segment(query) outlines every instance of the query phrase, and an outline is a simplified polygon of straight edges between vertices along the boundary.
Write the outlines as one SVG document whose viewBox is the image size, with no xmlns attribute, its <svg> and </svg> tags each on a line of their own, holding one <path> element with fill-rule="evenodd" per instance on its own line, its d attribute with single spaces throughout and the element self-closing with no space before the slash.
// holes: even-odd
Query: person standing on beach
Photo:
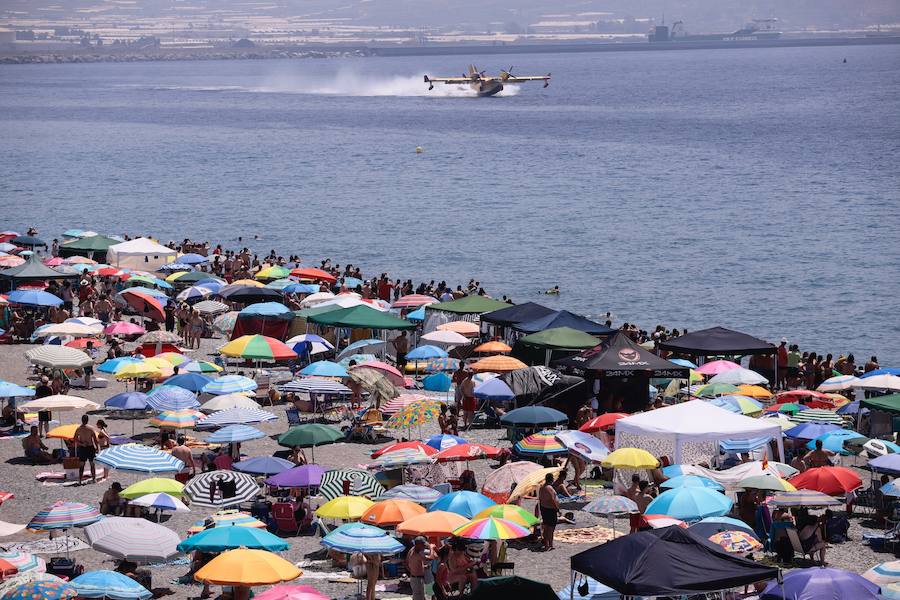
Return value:
<svg viewBox="0 0 900 600">
<path fill-rule="evenodd" d="M 99 443 L 95 430 L 88 425 L 89 419 L 88 415 L 83 415 L 81 419 L 81 425 L 75 430 L 74 437 L 76 448 L 77 456 L 80 462 L 78 481 L 76 485 L 80 485 L 84 474 L 85 463 L 89 462 L 92 482 L 96 484 L 96 477 L 95 458 L 99 447 Z"/>
<path fill-rule="evenodd" d="M 787 346 L 788 340 L 783 337 L 777 351 L 777 372 L 776 389 L 787 389 L 788 360 L 788 351 Z"/>
<path fill-rule="evenodd" d="M 425 575 L 426 569 L 430 568 L 430 562 L 431 558 L 428 551 L 427 540 L 422 535 L 415 538 L 413 547 L 409 551 L 406 558 L 406 564 L 410 578 L 410 582 L 413 600 L 425 600 Z"/>
<path fill-rule="evenodd" d="M 543 486 L 539 489 L 538 502 L 542 525 L 542 529 L 543 551 L 554 550 L 554 535 L 556 526 L 558 522 L 559 504 L 557 492 L 553 486 L 554 480 L 552 473 L 547 473 Z"/>
<path fill-rule="evenodd" d="M 195 473 L 195 466 L 191 449 L 186 444 L 186 437 L 182 435 L 178 437 L 176 448 L 172 448 L 171 455 L 182 461 L 185 465 L 181 472 L 183 474 L 193 477 Z"/>
<path fill-rule="evenodd" d="M 462 406 L 463 414 L 463 429 L 467 430 L 472 423 L 477 405 L 476 399 L 474 393 L 475 385 L 472 372 L 467 370 L 466 376 L 461 385 Z"/>
<path fill-rule="evenodd" d="M 404 330 L 400 335 L 391 342 L 395 350 L 397 368 L 402 373 L 406 372 L 404 370 L 407 363 L 406 354 L 408 351 L 408 340 L 406 332 Z"/>
</svg>

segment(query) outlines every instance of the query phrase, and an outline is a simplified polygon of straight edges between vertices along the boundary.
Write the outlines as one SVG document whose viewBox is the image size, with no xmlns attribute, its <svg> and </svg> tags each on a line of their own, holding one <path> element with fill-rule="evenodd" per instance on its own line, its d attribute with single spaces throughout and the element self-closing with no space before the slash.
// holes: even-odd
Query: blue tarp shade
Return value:
<svg viewBox="0 0 900 600">
<path fill-rule="evenodd" d="M 593 335 L 610 335 L 617 331 L 602 324 L 592 321 L 587 318 L 565 310 L 561 310 L 530 321 L 515 324 L 512 328 L 525 333 L 533 333 L 547 329 L 563 327 L 567 327 Z"/>
</svg>

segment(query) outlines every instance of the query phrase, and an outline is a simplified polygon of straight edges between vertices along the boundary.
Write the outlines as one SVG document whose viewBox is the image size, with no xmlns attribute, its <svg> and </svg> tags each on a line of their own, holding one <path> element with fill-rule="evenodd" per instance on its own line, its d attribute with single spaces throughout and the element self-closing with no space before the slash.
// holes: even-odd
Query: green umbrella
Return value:
<svg viewBox="0 0 900 600">
<path fill-rule="evenodd" d="M 315 463 L 314 448 L 319 445 L 331 444 L 345 439 L 345 435 L 341 432 L 331 427 L 320 424 L 313 423 L 294 426 L 278 437 L 278 442 L 280 446 L 292 447 L 313 448 L 312 453 L 312 462 Z"/>
<path fill-rule="evenodd" d="M 722 395 L 726 395 L 738 393 L 738 388 L 732 384 L 720 383 L 714 384 L 707 384 L 698 389 L 697 396 L 700 397 L 712 397 Z"/>
</svg>

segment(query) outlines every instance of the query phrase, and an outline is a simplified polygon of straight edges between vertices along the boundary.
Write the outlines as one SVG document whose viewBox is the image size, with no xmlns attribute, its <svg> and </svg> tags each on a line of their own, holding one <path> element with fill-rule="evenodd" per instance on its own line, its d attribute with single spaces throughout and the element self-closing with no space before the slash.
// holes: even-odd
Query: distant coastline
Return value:
<svg viewBox="0 0 900 600">
<path fill-rule="evenodd" d="M 545 53 L 632 52 L 680 50 L 812 47 L 837 46 L 884 45 L 900 44 L 900 36 L 873 36 L 867 37 L 791 38 L 765 40 L 720 41 L 629 42 L 614 43 L 604 42 L 559 42 L 516 44 L 440 44 L 418 45 L 372 45 L 362 44 L 330 45 L 258 46 L 254 48 L 233 48 L 224 46 L 205 48 L 156 48 L 141 50 L 110 47 L 77 47 L 44 51 L 8 49 L 0 51 L 0 64 L 25 64 L 213 60 L 241 60 L 400 56 L 483 55 Z"/>
</svg>

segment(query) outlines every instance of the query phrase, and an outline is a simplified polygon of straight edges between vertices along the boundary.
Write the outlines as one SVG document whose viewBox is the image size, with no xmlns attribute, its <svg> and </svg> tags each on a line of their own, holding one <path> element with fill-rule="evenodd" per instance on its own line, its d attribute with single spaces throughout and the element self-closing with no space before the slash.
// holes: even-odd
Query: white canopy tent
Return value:
<svg viewBox="0 0 900 600">
<path fill-rule="evenodd" d="M 132 240 L 110 246 L 107 251 L 107 260 L 110 265 L 119 268 L 124 268 L 147 271 L 155 271 L 167 264 L 175 261 L 177 254 L 175 250 L 166 247 L 148 238 L 137 238 Z"/>
<path fill-rule="evenodd" d="M 675 464 L 689 464 L 707 461 L 718 453 L 718 443 L 723 440 L 738 440 L 771 437 L 777 440 L 780 461 L 784 460 L 782 430 L 779 424 L 763 419 L 756 419 L 733 413 L 700 400 L 695 400 L 622 418 L 616 422 L 615 448 L 634 447 L 646 449 L 656 456 L 670 455 Z"/>
</svg>

